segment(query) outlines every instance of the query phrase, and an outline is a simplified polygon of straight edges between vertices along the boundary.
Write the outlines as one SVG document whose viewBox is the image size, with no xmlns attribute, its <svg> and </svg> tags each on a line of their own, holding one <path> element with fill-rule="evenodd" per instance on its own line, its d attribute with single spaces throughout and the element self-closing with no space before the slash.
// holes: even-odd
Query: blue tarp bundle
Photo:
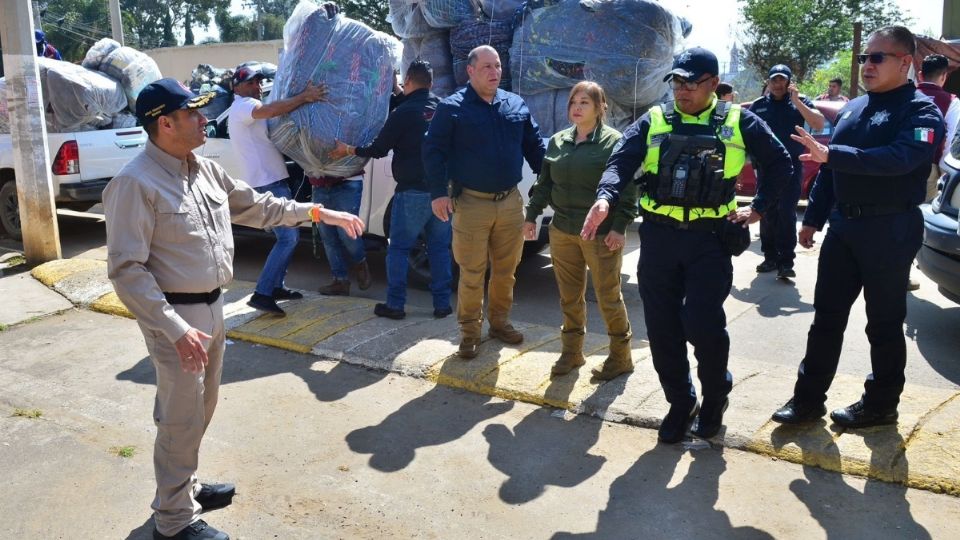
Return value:
<svg viewBox="0 0 960 540">
<path fill-rule="evenodd" d="M 309 82 L 327 85 L 330 101 L 307 104 L 286 115 L 271 119 L 268 123 L 270 137 L 279 150 L 297 162 L 308 175 L 347 177 L 360 171 L 367 160 L 354 156 L 332 161 L 328 155 L 338 139 L 356 147 L 370 143 L 380 130 L 387 116 L 394 78 L 394 69 L 399 67 L 401 48 L 399 40 L 339 14 L 330 19 L 324 9 L 310 2 L 302 0 L 284 26 L 284 49 L 269 101 L 280 100 L 302 92 Z"/>
<path fill-rule="evenodd" d="M 503 72 L 500 87 L 507 90 L 511 90 L 510 53 L 510 45 L 513 38 L 513 22 L 482 19 L 463 23 L 450 31 L 450 44 L 453 60 L 453 69 L 457 84 L 462 86 L 466 84 L 468 80 L 466 69 L 468 53 L 480 45 L 489 45 L 498 51 L 503 68 Z"/>
<path fill-rule="evenodd" d="M 657 2 L 644 0 L 530 0 L 522 13 L 522 23 L 516 30 L 510 52 L 514 91 L 526 95 L 557 89 L 568 89 L 581 80 L 593 80 L 603 86 L 609 99 L 626 109 L 642 110 L 664 97 L 667 88 L 662 80 L 682 42 L 681 19 Z"/>
</svg>

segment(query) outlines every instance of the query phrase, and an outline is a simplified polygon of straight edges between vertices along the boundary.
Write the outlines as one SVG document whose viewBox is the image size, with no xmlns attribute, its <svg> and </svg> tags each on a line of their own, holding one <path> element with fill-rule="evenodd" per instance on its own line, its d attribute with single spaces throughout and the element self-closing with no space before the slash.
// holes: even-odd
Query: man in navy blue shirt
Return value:
<svg viewBox="0 0 960 540">
<path fill-rule="evenodd" d="M 489 260 L 490 273 L 488 313 L 491 337 L 513 344 L 521 343 L 524 336 L 509 323 L 516 269 L 522 252 L 523 202 L 517 186 L 521 179 L 524 159 L 538 175 L 545 151 L 538 127 L 524 101 L 517 95 L 498 88 L 503 72 L 496 49 L 482 45 L 469 53 L 467 67 L 469 85 L 441 101 L 431 122 L 423 146 L 423 162 L 432 199 L 432 209 L 437 218 L 446 223 L 455 209 L 453 228 L 453 254 L 460 268 L 457 311 L 461 330 L 460 358 L 475 358 L 481 340 L 484 279 Z"/>
<path fill-rule="evenodd" d="M 434 74 L 429 64 L 417 58 L 407 67 L 400 103 L 392 110 L 383 127 L 373 142 L 364 147 L 353 147 L 338 140 L 331 157 L 336 159 L 349 155 L 380 159 L 393 150 L 391 167 L 396 186 L 390 209 L 389 245 L 386 260 L 388 284 L 387 302 L 375 304 L 374 313 L 378 316 L 400 320 L 405 317 L 406 287 L 409 267 L 408 256 L 422 233 L 425 239 L 429 261 L 435 318 L 443 318 L 453 313 L 450 305 L 452 270 L 450 255 L 451 227 L 449 222 L 440 221 L 432 212 L 430 193 L 425 178 L 422 156 L 422 143 L 428 126 L 435 113 L 439 98 L 430 92 Z"/>
<path fill-rule="evenodd" d="M 824 128 L 824 117 L 807 97 L 801 95 L 792 80 L 792 73 L 788 66 L 779 63 L 769 70 L 767 85 L 769 93 L 752 103 L 750 110 L 766 122 L 775 135 L 787 149 L 793 163 L 793 175 L 780 194 L 779 203 L 765 211 L 760 222 L 760 238 L 764 261 L 755 269 L 760 273 L 777 270 L 779 279 L 795 278 L 794 262 L 797 239 L 796 220 L 796 208 L 800 195 L 803 176 L 803 168 L 799 158 L 804 149 L 803 145 L 791 139 L 796 126 L 803 126 L 805 121 L 816 132 Z M 765 171 L 757 169 L 759 183 L 764 181 Z"/>
<path fill-rule="evenodd" d="M 829 417 L 840 427 L 855 428 L 897 423 L 899 397 L 903 389 L 906 355 L 903 325 L 906 313 L 906 289 L 911 264 L 922 242 L 923 220 L 918 205 L 923 201 L 932 158 L 944 139 L 944 120 L 938 108 L 907 78 L 916 46 L 912 33 L 902 26 L 889 26 L 872 33 L 862 54 L 857 57 L 868 94 L 850 101 L 840 112 L 831 144 L 823 146 L 801 127 L 793 138 L 807 149 L 800 159 L 823 164 L 811 192 L 798 241 L 807 249 L 814 246 L 814 233 L 830 221 L 820 254 L 814 302 L 815 314 L 792 398 L 772 416 L 774 421 L 793 424 L 816 421 L 826 413 L 826 394 L 836 373 L 850 308 L 862 291 L 866 305 L 866 331 L 871 347 L 872 372 L 867 378 L 862 398 L 852 405 L 833 411 Z"/>
</svg>

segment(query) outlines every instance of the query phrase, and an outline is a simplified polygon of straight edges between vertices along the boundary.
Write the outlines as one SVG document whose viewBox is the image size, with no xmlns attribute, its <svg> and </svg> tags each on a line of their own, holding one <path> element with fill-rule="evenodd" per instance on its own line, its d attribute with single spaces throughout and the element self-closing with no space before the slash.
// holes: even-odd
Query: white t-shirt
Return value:
<svg viewBox="0 0 960 540">
<path fill-rule="evenodd" d="M 288 175 L 283 156 L 269 139 L 266 119 L 254 119 L 252 115 L 254 110 L 261 105 L 260 101 L 251 97 L 236 96 L 229 110 L 228 128 L 233 147 L 240 159 L 244 176 L 242 179 L 252 187 L 262 187 L 286 178 Z"/>
</svg>

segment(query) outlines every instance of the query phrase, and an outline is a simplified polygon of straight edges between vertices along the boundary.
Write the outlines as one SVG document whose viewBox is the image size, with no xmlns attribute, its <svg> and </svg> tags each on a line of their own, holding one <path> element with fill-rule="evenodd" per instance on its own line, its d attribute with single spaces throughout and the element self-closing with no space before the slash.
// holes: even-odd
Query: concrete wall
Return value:
<svg viewBox="0 0 960 540">
<path fill-rule="evenodd" d="M 264 61 L 278 64 L 279 51 L 282 47 L 282 40 L 270 40 L 272 41 L 223 43 L 161 48 L 143 51 L 156 61 L 163 75 L 183 81 L 190 79 L 191 72 L 200 63 L 209 64 L 218 68 L 233 68 L 246 61 Z"/>
</svg>

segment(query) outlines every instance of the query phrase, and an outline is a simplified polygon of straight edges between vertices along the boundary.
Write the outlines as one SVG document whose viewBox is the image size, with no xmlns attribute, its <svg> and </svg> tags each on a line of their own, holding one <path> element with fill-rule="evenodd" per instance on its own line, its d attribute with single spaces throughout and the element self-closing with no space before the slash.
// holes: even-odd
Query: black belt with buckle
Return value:
<svg viewBox="0 0 960 540">
<path fill-rule="evenodd" d="M 219 287 L 209 292 L 203 293 L 183 293 L 163 292 L 164 296 L 169 304 L 212 304 L 218 300 L 221 294 L 221 290 Z"/>
<path fill-rule="evenodd" d="M 884 205 L 853 205 L 842 203 L 837 203 L 838 210 L 844 218 L 850 218 L 871 217 L 901 213 L 906 212 L 916 207 L 916 205 L 912 204 Z"/>
<path fill-rule="evenodd" d="M 647 220 L 653 222 L 665 225 L 682 230 L 690 230 L 712 232 L 718 231 L 723 224 L 723 218 L 701 218 L 691 221 L 681 221 L 665 216 L 645 211 L 642 214 L 643 220 Z"/>
</svg>

